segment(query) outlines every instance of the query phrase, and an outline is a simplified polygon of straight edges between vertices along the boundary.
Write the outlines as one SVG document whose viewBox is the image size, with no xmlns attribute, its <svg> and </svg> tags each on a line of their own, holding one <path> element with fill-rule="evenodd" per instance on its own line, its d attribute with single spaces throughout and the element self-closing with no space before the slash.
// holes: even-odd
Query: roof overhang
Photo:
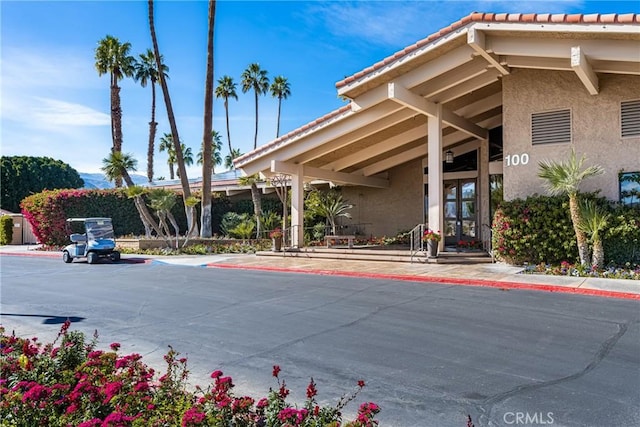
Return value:
<svg viewBox="0 0 640 427">
<path fill-rule="evenodd" d="M 599 88 L 598 74 L 605 73 L 640 75 L 640 31 L 636 14 L 621 20 L 618 15 L 599 15 L 595 20 L 579 14 L 581 21 L 574 23 L 567 14 L 561 21 L 557 15 L 536 15 L 532 22 L 523 22 L 527 15 L 514 17 L 494 15 L 487 21 L 484 14 L 473 14 L 455 24 L 338 83 L 338 95 L 350 100 L 349 104 L 237 159 L 235 163 L 245 174 L 292 174 L 304 171 L 305 178 L 326 180 L 334 183 L 383 187 L 389 184 L 379 174 L 393 167 L 427 155 L 427 118 L 436 115 L 437 105 L 442 105 L 443 149 L 453 148 L 473 140 L 486 139 L 488 131 L 502 123 L 502 89 L 501 78 L 517 68 L 534 68 L 574 72 L 589 94 L 597 95 Z"/>
</svg>

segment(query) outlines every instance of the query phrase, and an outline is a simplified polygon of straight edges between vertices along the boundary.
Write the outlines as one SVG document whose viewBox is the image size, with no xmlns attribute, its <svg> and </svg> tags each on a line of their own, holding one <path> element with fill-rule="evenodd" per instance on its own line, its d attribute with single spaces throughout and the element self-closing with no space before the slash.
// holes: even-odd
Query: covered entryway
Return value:
<svg viewBox="0 0 640 427">
<path fill-rule="evenodd" d="M 372 224 L 371 236 L 387 236 L 428 223 L 429 227 L 446 233 L 439 250 L 460 240 L 476 239 L 490 244 L 490 176 L 503 173 L 501 149 L 498 156 L 491 155 L 490 131 L 502 133 L 504 92 L 506 83 L 529 75 L 528 69 L 541 69 L 565 72 L 582 83 L 591 95 L 599 93 L 598 73 L 636 73 L 637 62 L 631 61 L 636 43 L 624 38 L 637 29 L 607 21 L 606 29 L 594 21 L 569 21 L 562 17 L 474 13 L 444 29 L 337 83 L 338 96 L 350 100 L 348 104 L 236 159 L 233 163 L 247 175 L 259 174 L 266 178 L 283 174 L 291 188 L 291 225 L 287 232 L 294 247 L 304 246 L 304 187 L 311 182 L 322 182 L 347 188 L 352 202 L 359 202 L 359 222 Z M 445 168 L 451 154 L 456 160 L 467 153 L 477 161 L 474 168 L 452 171 Z M 593 23 L 596 37 L 584 29 Z"/>
<path fill-rule="evenodd" d="M 445 247 L 456 247 L 460 241 L 468 242 L 477 239 L 478 232 L 477 229 L 478 220 L 477 197 L 477 181 L 474 177 L 470 179 L 462 179 L 446 180 L 443 185 L 444 189 L 444 229 Z"/>
</svg>

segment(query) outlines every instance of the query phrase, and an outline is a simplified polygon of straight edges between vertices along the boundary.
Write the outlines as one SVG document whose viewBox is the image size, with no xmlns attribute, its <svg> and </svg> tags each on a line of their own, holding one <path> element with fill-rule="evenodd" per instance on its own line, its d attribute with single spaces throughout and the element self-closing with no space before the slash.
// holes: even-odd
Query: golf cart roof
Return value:
<svg viewBox="0 0 640 427">
<path fill-rule="evenodd" d="M 77 222 L 96 221 L 111 221 L 111 218 L 101 217 L 92 217 L 90 218 L 71 218 L 67 219 L 67 222 Z"/>
</svg>

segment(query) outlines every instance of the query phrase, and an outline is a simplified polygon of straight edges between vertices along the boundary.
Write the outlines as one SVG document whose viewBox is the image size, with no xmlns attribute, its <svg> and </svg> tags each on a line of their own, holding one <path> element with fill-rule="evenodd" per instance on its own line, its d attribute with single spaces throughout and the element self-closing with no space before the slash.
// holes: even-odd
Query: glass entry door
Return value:
<svg viewBox="0 0 640 427">
<path fill-rule="evenodd" d="M 444 220 L 445 228 L 444 232 L 445 242 L 445 246 L 454 246 L 461 241 L 467 241 L 476 239 L 477 235 L 477 202 L 476 179 L 473 178 L 469 179 L 446 180 L 443 184 L 444 192 Z"/>
</svg>

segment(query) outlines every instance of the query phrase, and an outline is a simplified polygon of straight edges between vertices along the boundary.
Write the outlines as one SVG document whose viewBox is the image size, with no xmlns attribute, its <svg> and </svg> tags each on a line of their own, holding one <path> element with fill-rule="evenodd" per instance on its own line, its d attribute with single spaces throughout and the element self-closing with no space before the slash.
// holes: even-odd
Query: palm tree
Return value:
<svg viewBox="0 0 640 427">
<path fill-rule="evenodd" d="M 236 92 L 236 84 L 231 76 L 226 75 L 221 77 L 218 81 L 218 85 L 215 90 L 215 97 L 224 99 L 224 103 L 226 119 L 226 124 L 228 144 L 230 154 L 233 151 L 230 138 L 229 114 L 228 103 L 229 98 L 239 99 Z"/>
<path fill-rule="evenodd" d="M 168 155 L 168 159 L 167 162 L 169 166 L 170 180 L 175 179 L 174 166 L 176 162 L 175 151 L 172 135 L 166 133 L 160 139 L 159 151 L 162 152 L 166 151 Z"/>
<path fill-rule="evenodd" d="M 593 248 L 592 265 L 594 268 L 603 267 L 605 256 L 603 242 L 600 234 L 606 227 L 611 215 L 605 212 L 592 201 L 586 200 L 580 203 L 580 211 L 582 218 L 578 227 L 582 231 L 589 235 Z"/>
<path fill-rule="evenodd" d="M 225 155 L 224 164 L 225 168 L 229 170 L 234 169 L 233 160 L 236 158 L 241 156 L 242 154 L 239 149 L 233 149 L 226 157 Z"/>
<path fill-rule="evenodd" d="M 344 201 L 342 195 L 334 191 L 330 191 L 320 197 L 320 203 L 318 206 L 318 213 L 326 218 L 331 227 L 332 233 L 334 236 L 336 233 L 336 224 L 338 217 L 352 218 L 348 211 L 354 206 Z"/>
<path fill-rule="evenodd" d="M 209 0 L 208 17 L 207 52 L 207 61 L 205 81 L 204 110 L 203 136 L 202 143 L 202 195 L 201 226 L 200 237 L 205 238 L 212 236 L 211 212 L 211 175 L 214 169 L 213 158 L 213 110 L 214 88 L 214 42 L 215 10 L 216 4 L 215 0 Z"/>
<path fill-rule="evenodd" d="M 124 180 L 127 185 L 134 202 L 146 231 L 147 237 L 149 237 L 151 229 L 155 231 L 159 237 L 166 238 L 155 220 L 149 212 L 142 196 L 145 191 L 140 187 L 136 186 L 129 175 L 129 171 L 135 171 L 137 166 L 137 161 L 129 154 L 124 154 L 121 152 L 111 152 L 108 157 L 103 159 L 103 166 L 101 169 L 110 181 L 115 181 L 118 177 Z"/>
<path fill-rule="evenodd" d="M 187 201 L 191 196 L 191 191 L 179 141 L 180 141 L 177 126 L 166 79 L 161 72 L 158 75 L 161 88 L 163 92 L 164 102 L 167 112 L 168 120 L 170 125 L 172 138 L 176 155 L 176 161 L 179 173 L 183 195 L 185 212 L 187 219 L 189 230 L 195 230 L 198 228 L 193 226 L 192 222 L 195 217 L 195 207 L 188 204 Z M 162 69 L 161 59 L 162 57 L 159 50 L 155 29 L 153 8 L 154 10 L 153 0 L 148 0 L 149 24 L 154 53 L 156 61 L 157 69 Z"/>
<path fill-rule="evenodd" d="M 261 69 L 258 63 L 251 63 L 241 76 L 242 80 L 242 88 L 243 94 L 253 89 L 255 98 L 255 125 L 254 148 L 255 150 L 257 148 L 258 126 L 258 96 L 267 93 L 269 86 L 269 80 L 267 76 L 267 71 Z"/>
<path fill-rule="evenodd" d="M 256 184 L 260 181 L 258 174 L 253 175 L 245 176 L 239 178 L 238 182 L 242 185 L 249 185 L 251 189 L 251 193 L 254 210 L 254 216 L 256 223 L 256 234 L 257 238 L 260 238 L 261 227 L 261 223 L 260 219 L 262 215 L 261 194 Z"/>
<path fill-rule="evenodd" d="M 104 39 L 100 40 L 95 51 L 95 66 L 100 77 L 104 74 L 109 74 L 110 78 L 110 100 L 111 116 L 112 152 L 121 152 L 123 139 L 122 132 L 122 112 L 120 98 L 120 88 L 117 83 L 125 77 L 131 77 L 133 73 L 134 56 L 128 55 L 132 45 L 128 42 L 122 43 L 116 38 L 108 34 Z M 117 188 L 122 186 L 122 178 L 120 177 L 115 180 Z"/>
<path fill-rule="evenodd" d="M 286 78 L 282 76 L 278 76 L 274 78 L 274 79 L 270 87 L 271 94 L 273 98 L 278 98 L 278 106 L 277 123 L 276 138 L 280 137 L 279 136 L 280 123 L 281 111 L 281 104 L 283 99 L 287 99 L 291 94 L 290 90 L 290 86 Z"/>
<path fill-rule="evenodd" d="M 604 173 L 604 169 L 599 166 L 592 166 L 582 169 L 586 157 L 578 159 L 574 150 L 572 149 L 569 159 L 566 161 L 557 162 L 553 161 L 541 161 L 539 164 L 539 171 L 538 176 L 545 181 L 548 191 L 553 195 L 560 195 L 564 194 L 568 195 L 569 199 L 570 216 L 574 227 L 581 265 L 588 265 L 588 247 L 586 235 L 579 227 L 582 220 L 579 204 L 579 186 L 584 179 Z"/>
<path fill-rule="evenodd" d="M 221 155 L 222 145 L 221 138 L 219 132 L 214 130 L 212 133 L 212 140 L 213 142 L 211 152 L 211 174 L 215 174 L 215 165 L 221 165 L 223 160 Z M 203 147 L 202 145 L 197 155 L 197 160 L 196 162 L 199 166 L 204 164 L 204 158 Z M 204 176 L 204 170 L 203 173 Z"/>
<path fill-rule="evenodd" d="M 135 72 L 133 77 L 135 81 L 139 81 L 142 87 L 146 87 L 149 82 L 151 83 L 152 100 L 151 107 L 151 119 L 149 123 L 149 136 L 147 156 L 147 177 L 149 182 L 153 182 L 154 167 L 153 163 L 154 157 L 154 148 L 157 123 L 155 120 L 156 98 L 156 93 L 155 86 L 158 79 L 158 74 L 157 67 L 153 51 L 147 48 L 147 52 L 139 55 L 139 60 L 135 61 L 134 68 Z M 169 69 L 166 65 L 162 64 L 162 72 L 165 78 L 168 78 L 167 73 Z"/>
</svg>

